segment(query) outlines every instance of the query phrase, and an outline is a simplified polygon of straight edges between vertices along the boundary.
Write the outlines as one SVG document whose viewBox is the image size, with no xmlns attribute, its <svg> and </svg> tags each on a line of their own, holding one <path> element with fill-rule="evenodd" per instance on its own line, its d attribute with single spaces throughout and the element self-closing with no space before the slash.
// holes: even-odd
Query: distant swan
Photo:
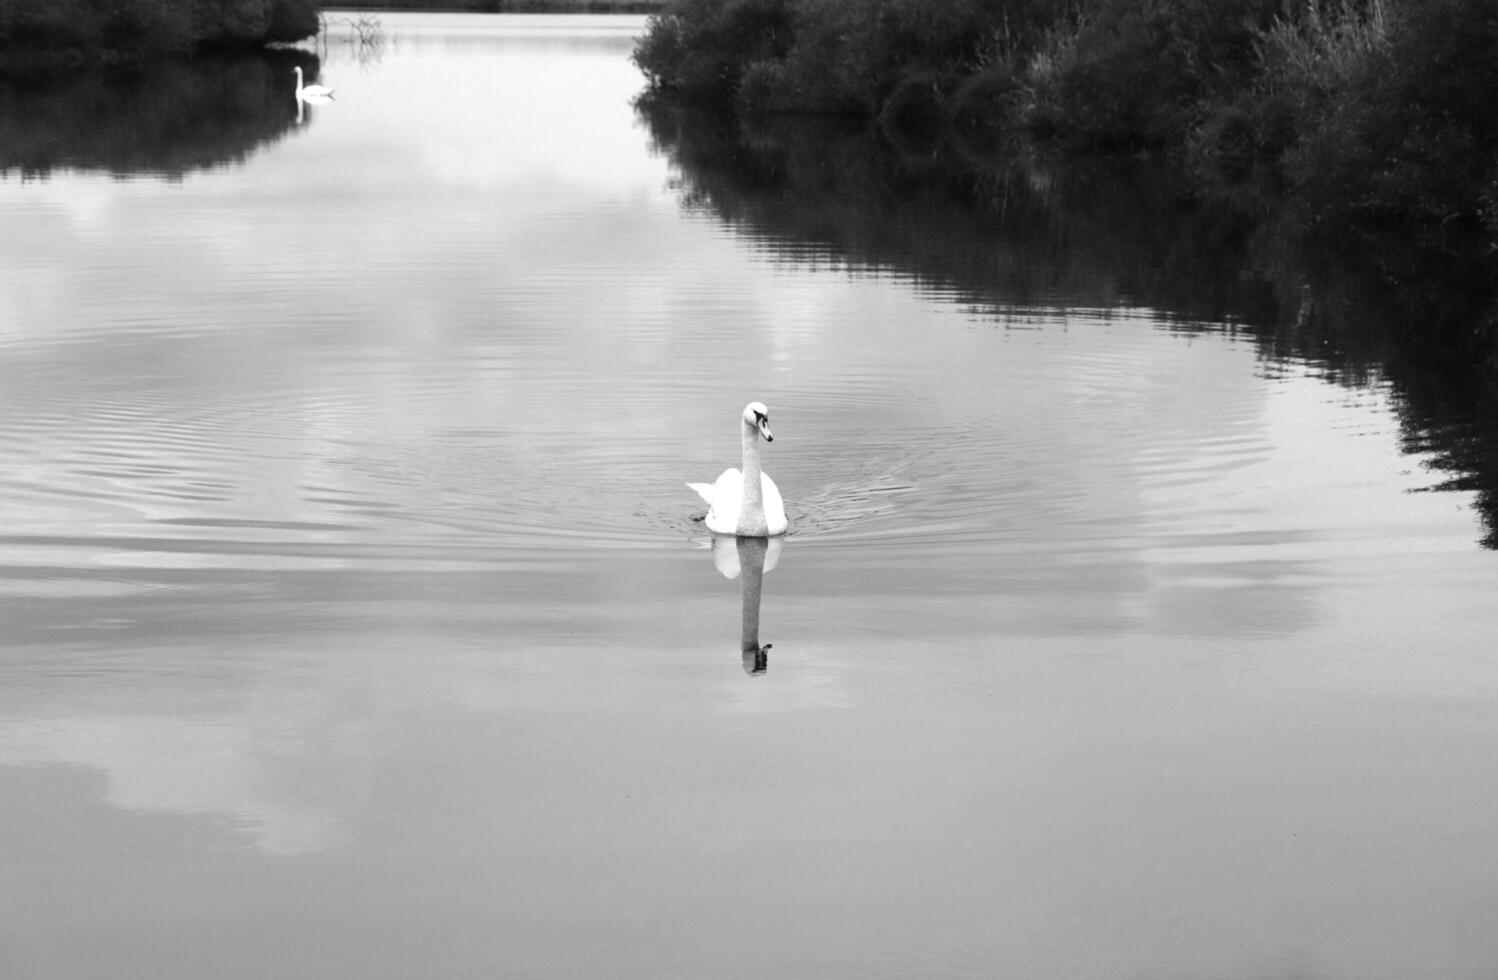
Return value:
<svg viewBox="0 0 1498 980">
<path fill-rule="evenodd" d="M 761 402 L 751 402 L 744 410 L 742 417 L 742 470 L 731 468 L 724 471 L 714 484 L 688 483 L 710 506 L 704 522 L 713 532 L 752 537 L 765 537 L 783 534 L 789 529 L 781 494 L 772 479 L 760 470 L 759 437 L 763 436 L 766 442 L 774 441 L 768 422 L 768 410 Z"/>
<path fill-rule="evenodd" d="M 325 86 L 318 84 L 304 86 L 302 69 L 299 65 L 293 68 L 297 78 L 296 96 L 298 100 L 310 102 L 333 100 L 334 90 Z"/>
</svg>

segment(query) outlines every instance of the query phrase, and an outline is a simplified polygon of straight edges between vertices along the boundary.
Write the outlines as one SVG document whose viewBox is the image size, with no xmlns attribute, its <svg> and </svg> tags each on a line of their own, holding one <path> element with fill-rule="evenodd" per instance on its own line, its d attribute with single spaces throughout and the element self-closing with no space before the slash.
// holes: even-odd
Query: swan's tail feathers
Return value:
<svg viewBox="0 0 1498 980">
<path fill-rule="evenodd" d="M 703 483 L 692 483 L 688 482 L 687 486 L 697 493 L 707 503 L 711 505 L 713 501 L 713 495 L 714 485 Z"/>
</svg>

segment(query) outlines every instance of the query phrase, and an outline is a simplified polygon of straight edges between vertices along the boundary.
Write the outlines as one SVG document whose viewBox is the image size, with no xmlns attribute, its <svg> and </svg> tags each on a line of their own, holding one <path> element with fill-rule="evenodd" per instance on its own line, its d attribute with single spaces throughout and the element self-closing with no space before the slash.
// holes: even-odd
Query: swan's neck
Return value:
<svg viewBox="0 0 1498 980">
<path fill-rule="evenodd" d="M 763 501 L 758 429 L 746 421 L 742 427 L 742 457 L 743 495 L 741 511 L 741 522 L 747 515 L 763 515 Z"/>
</svg>

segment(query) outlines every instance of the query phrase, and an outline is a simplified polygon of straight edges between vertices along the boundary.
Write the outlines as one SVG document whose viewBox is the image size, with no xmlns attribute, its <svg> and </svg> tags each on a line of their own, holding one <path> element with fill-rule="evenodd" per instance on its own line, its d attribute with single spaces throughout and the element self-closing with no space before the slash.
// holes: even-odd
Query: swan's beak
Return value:
<svg viewBox="0 0 1498 980">
<path fill-rule="evenodd" d="M 767 419 L 761 416 L 758 420 L 758 427 L 761 434 L 767 442 L 773 442 L 773 436 L 769 427 Z"/>
</svg>

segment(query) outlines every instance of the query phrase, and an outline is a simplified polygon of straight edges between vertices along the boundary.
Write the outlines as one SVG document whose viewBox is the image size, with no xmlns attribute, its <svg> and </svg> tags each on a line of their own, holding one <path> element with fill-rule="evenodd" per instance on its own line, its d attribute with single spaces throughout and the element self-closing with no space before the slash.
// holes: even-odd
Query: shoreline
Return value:
<svg viewBox="0 0 1498 980">
<path fill-rule="evenodd" d="M 308 15 L 304 33 L 283 30 L 278 34 L 238 39 L 223 35 L 189 38 L 179 33 L 166 39 L 143 36 L 125 44 L 104 44 L 96 30 L 63 31 L 49 36 L 35 36 L 20 44 L 6 37 L 5 27 L 16 28 L 0 14 L 0 75 L 18 77 L 82 70 L 86 68 L 145 64 L 167 58 L 188 58 L 215 51 L 267 49 L 284 44 L 295 45 L 317 36 L 319 20 L 329 14 L 470 13 L 568 15 L 619 15 L 648 16 L 664 10 L 669 0 L 429 0 L 369 0 L 363 3 L 337 4 L 314 9 L 309 3 L 300 8 Z M 304 3 L 304 0 L 278 0 L 283 3 Z"/>
</svg>

